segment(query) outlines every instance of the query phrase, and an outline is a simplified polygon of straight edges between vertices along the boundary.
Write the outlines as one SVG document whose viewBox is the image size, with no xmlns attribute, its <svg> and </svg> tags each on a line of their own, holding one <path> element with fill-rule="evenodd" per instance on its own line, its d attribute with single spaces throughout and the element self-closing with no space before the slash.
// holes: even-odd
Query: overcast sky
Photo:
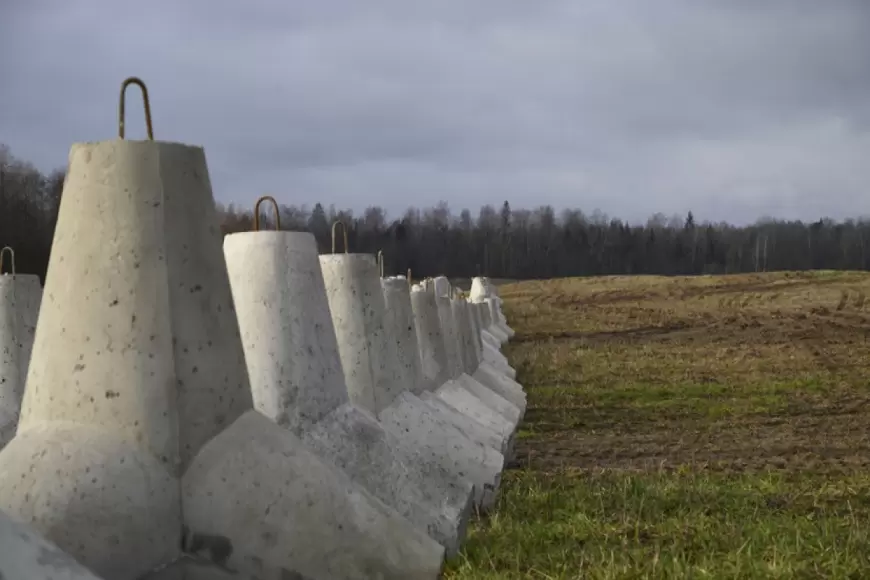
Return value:
<svg viewBox="0 0 870 580">
<path fill-rule="evenodd" d="M 653 213 L 695 213 L 696 218 L 747 222 L 765 214 L 789 219 L 870 215 L 870 0 L 273 0 L 0 0 L 0 141 L 44 170 L 65 164 L 70 143 L 114 138 L 119 83 L 131 74 L 143 78 L 150 89 L 156 138 L 205 146 L 216 199 L 248 205 L 265 192 L 288 204 L 334 203 L 338 208 L 382 205 L 395 218 L 410 204 L 425 208 L 445 199 L 454 211 L 510 201 L 513 207 L 577 207 L 639 222 Z M 145 132 L 137 93 L 129 93 L 127 138 L 142 138 Z"/>
</svg>

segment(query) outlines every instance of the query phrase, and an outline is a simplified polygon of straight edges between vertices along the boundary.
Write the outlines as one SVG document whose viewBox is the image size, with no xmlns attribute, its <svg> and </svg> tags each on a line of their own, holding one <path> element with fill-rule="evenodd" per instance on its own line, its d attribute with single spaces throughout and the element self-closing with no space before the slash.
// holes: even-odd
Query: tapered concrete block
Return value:
<svg viewBox="0 0 870 580">
<path fill-rule="evenodd" d="M 413 311 L 410 298 L 410 289 L 407 279 L 402 276 L 381 279 L 381 283 L 385 302 L 385 313 L 384 324 L 387 331 L 387 340 L 393 342 L 398 361 L 397 370 L 399 374 L 397 381 L 413 393 L 419 393 L 427 389 L 423 378 L 422 361 L 417 336 Z"/>
<path fill-rule="evenodd" d="M 185 518 L 192 531 L 186 539 L 188 552 L 201 553 L 244 578 L 294 578 L 299 577 L 349 579 L 386 578 L 414 578 L 430 580 L 440 577 L 444 548 L 348 479 L 337 468 L 328 466 L 311 452 L 293 435 L 259 413 L 251 411 L 206 445 L 185 474 L 183 484 Z"/>
<path fill-rule="evenodd" d="M 116 141 L 73 145 L 56 228 L 17 435 L 0 454 L 0 508 L 28 524 L 97 573 L 112 578 L 133 578 L 178 555 L 181 521 L 177 482 L 173 479 L 179 465 L 177 408 L 167 260 L 164 238 L 167 234 L 166 196 L 182 194 L 171 184 L 174 166 L 190 154 L 183 145 Z M 179 216 L 178 228 L 186 229 Z"/>
<path fill-rule="evenodd" d="M 100 580 L 94 574 L 82 566 L 70 556 L 29 527 L 0 512 L 0 577 L 4 580 Z"/>
<path fill-rule="evenodd" d="M 451 299 L 445 296 L 439 296 L 436 294 L 435 298 L 442 330 L 445 349 L 447 356 L 447 369 L 446 376 L 450 379 L 454 378 L 460 374 L 463 369 L 463 365 L 459 335 L 454 320 L 452 308 Z"/>
<path fill-rule="evenodd" d="M 351 480 L 394 509 L 416 527 L 427 532 L 452 552 L 459 549 L 472 508 L 473 485 L 421 457 L 405 440 L 386 431 L 369 412 L 350 404 L 314 237 L 308 233 L 286 232 L 249 232 L 225 237 L 224 248 L 257 410 L 301 438 L 308 449 L 343 470 Z M 365 377 L 374 384 L 375 377 Z"/>
<path fill-rule="evenodd" d="M 424 393 L 423 387 L 407 391 L 394 400 L 392 404 L 381 412 L 378 417 L 387 428 L 401 435 L 402 440 L 412 443 L 428 461 L 443 465 L 451 472 L 465 474 L 474 484 L 476 489 L 475 502 L 485 509 L 491 506 L 495 499 L 504 462 L 504 457 L 493 449 L 470 439 L 450 423 L 431 411 L 427 405 L 412 393 Z M 388 337 L 396 337 L 401 341 L 408 343 L 412 348 L 395 348 L 398 359 L 394 366 L 401 372 L 401 380 L 410 385 L 423 385 L 423 379 L 410 299 L 406 280 L 401 278 L 383 280 L 386 307 L 385 322 Z"/>
<path fill-rule="evenodd" d="M 447 356 L 436 303 L 433 286 L 415 285 L 411 293 L 411 299 L 416 326 L 417 335 L 423 366 L 424 381 L 427 386 L 426 391 L 433 391 L 448 380 L 447 374 L 441 371 L 447 370 Z M 426 398 L 425 402 L 446 421 L 458 429 L 472 440 L 492 448 L 503 454 L 507 448 L 508 438 L 500 435 L 469 417 L 463 415 L 437 398 Z M 430 361 L 428 368 L 433 370 L 427 373 L 426 360 Z"/>
<path fill-rule="evenodd" d="M 322 577 L 366 577 L 359 569 L 434 577 L 443 550 L 424 536 L 419 542 L 404 520 L 302 448 L 306 487 L 357 498 L 351 505 L 324 494 L 333 518 L 310 517 L 309 506 L 286 489 L 285 481 L 301 466 L 291 458 L 299 442 L 254 410 L 221 244 L 221 237 L 202 149 L 173 143 L 117 141 L 73 145 L 59 214 L 17 435 L 0 453 L 0 507 L 31 526 L 96 573 L 112 580 L 136 580 L 166 568 L 181 557 L 183 527 L 187 530 L 185 548 L 213 561 L 242 561 L 240 578 L 270 577 L 337 559 L 348 565 Z M 269 547 L 272 519 L 260 519 L 271 509 L 319 542 Z M 386 552 L 379 551 L 381 539 L 370 540 L 369 534 L 383 534 Z M 350 541 L 338 539 L 347 527 L 353 530 Z M 401 527 L 401 533 L 386 533 L 384 525 Z M 374 522 L 372 530 L 362 530 L 362 520 Z M 202 514 L 209 501 L 221 506 Z M 394 566 L 391 557 L 409 561 Z M 283 538 L 296 541 L 297 536 L 286 532 Z M 275 431 L 286 438 L 275 444 Z M 223 551 L 235 545 L 231 558 Z"/>
<path fill-rule="evenodd" d="M 0 276 L 0 450 L 15 435 L 34 338 L 42 292 L 42 288 L 36 275 L 5 274 Z M 7 256 L 11 260 L 14 256 L 7 252 Z"/>
<path fill-rule="evenodd" d="M 378 420 L 386 420 L 390 431 L 398 439 L 410 442 L 417 456 L 402 463 L 411 464 L 415 460 L 418 464 L 437 465 L 445 474 L 441 477 L 442 485 L 447 483 L 446 473 L 451 476 L 453 486 L 458 482 L 470 483 L 478 490 L 475 500 L 484 501 L 485 486 L 495 487 L 498 483 L 498 473 L 492 473 L 484 480 L 469 477 L 469 465 L 475 462 L 474 455 L 450 456 L 449 450 L 435 445 L 429 440 L 418 437 L 420 431 L 402 422 L 413 421 L 420 424 L 429 409 L 420 402 L 414 411 L 421 416 L 411 420 L 407 414 L 399 416 L 391 406 L 400 393 L 414 391 L 413 384 L 421 382 L 417 378 L 407 376 L 416 366 L 399 360 L 399 351 L 391 337 L 399 331 L 387 327 L 386 302 L 380 288 L 380 279 L 373 259 L 367 255 L 320 256 L 332 318 L 335 325 L 342 365 L 349 391 L 353 400 L 351 384 L 359 384 L 358 390 L 374 390 Z"/>
<path fill-rule="evenodd" d="M 259 231 L 232 234 L 225 237 L 223 247 L 244 348 L 246 364 L 256 409 L 298 435 L 349 400 L 328 304 L 314 236 L 305 232 Z"/>
<path fill-rule="evenodd" d="M 390 345 L 385 336 L 383 312 L 383 296 L 376 262 L 373 256 L 365 254 L 334 254 L 320 256 L 320 262 L 347 387 L 351 402 L 375 414 L 390 404 L 395 397 L 410 386 L 401 384 L 394 368 L 390 368 L 390 360 L 395 361 L 395 355 L 391 356 L 387 349 Z"/>
<path fill-rule="evenodd" d="M 487 406 L 504 417 L 515 429 L 522 416 L 522 413 L 519 408 L 484 384 L 468 374 L 463 373 L 453 381 L 458 384 L 471 393 Z"/>
<path fill-rule="evenodd" d="M 426 390 L 432 390 L 449 379 L 447 368 L 447 356 L 433 287 L 415 285 L 411 292 L 410 296 L 414 317 L 417 340 L 421 358 L 423 378 L 426 385 Z"/>
</svg>

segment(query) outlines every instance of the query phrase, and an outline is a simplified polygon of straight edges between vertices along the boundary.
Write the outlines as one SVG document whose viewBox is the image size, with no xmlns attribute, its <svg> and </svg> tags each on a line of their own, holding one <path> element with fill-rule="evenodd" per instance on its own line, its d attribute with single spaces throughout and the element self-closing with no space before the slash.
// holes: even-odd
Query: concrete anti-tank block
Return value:
<svg viewBox="0 0 870 580">
<path fill-rule="evenodd" d="M 13 437 L 16 429 L 35 334 L 42 291 L 38 276 L 33 275 L 5 274 L 0 276 L 0 450 Z M 6 256 L 14 265 L 13 256 L 7 252 Z"/>
<path fill-rule="evenodd" d="M 487 362 L 483 362 L 478 368 L 472 376 L 482 384 L 486 386 L 491 390 L 510 402 L 519 409 L 521 416 L 524 415 L 527 404 L 526 395 L 520 384 L 503 375 L 496 369 L 490 366 Z"/>
<path fill-rule="evenodd" d="M 378 578 L 431 580 L 439 577 L 444 554 L 444 548 L 352 482 L 335 467 L 328 466 L 305 447 L 300 440 L 259 413 L 252 410 L 207 444 L 194 460 L 183 479 L 185 518 L 190 531 L 186 539 L 187 552 L 202 554 L 245 579 L 309 577 L 315 579 L 359 579 Z"/>
<path fill-rule="evenodd" d="M 332 319 L 337 339 L 341 361 L 351 402 L 376 414 L 385 407 L 407 386 L 401 385 L 392 379 L 394 369 L 389 368 L 388 342 L 385 338 L 383 311 L 376 310 L 376 305 L 384 303 L 375 257 L 367 254 L 335 254 L 319 256 Z M 388 381 L 382 377 L 391 377 Z"/>
<path fill-rule="evenodd" d="M 97 573 L 113 580 L 135 580 L 179 560 L 183 523 L 191 533 L 187 548 L 224 560 L 221 537 L 253 534 L 252 546 L 267 540 L 253 525 L 286 490 L 281 477 L 299 467 L 289 459 L 296 440 L 254 410 L 221 244 L 221 237 L 202 149 L 173 143 L 118 141 L 73 145 L 58 220 L 17 435 L 0 454 L 0 506 Z M 393 577 L 403 577 L 403 571 L 437 570 L 442 548 L 432 541 L 418 542 L 404 521 L 321 462 L 308 453 L 304 466 L 316 479 L 317 488 L 359 498 L 351 505 L 330 498 L 333 521 L 317 516 L 305 532 L 320 543 L 305 545 L 301 562 L 329 562 L 336 550 L 355 567 L 346 577 L 366 577 L 355 569 L 395 570 Z M 255 425 L 265 423 L 286 437 L 278 453 L 248 453 L 245 463 L 228 461 L 239 447 L 237 418 L 247 411 Z M 238 550 L 234 554 L 259 570 L 241 578 L 277 577 L 281 569 L 296 570 L 288 555 L 299 553 L 284 544 L 279 558 Z M 373 513 L 374 535 L 386 524 L 402 527 L 401 534 L 384 534 L 400 545 L 386 545 L 387 552 L 371 551 L 357 516 Z M 244 429 L 242 452 L 269 447 L 274 430 Z M 214 509 L 205 534 L 198 502 L 201 496 L 220 503 L 222 520 Z M 281 504 L 284 521 L 305 521 L 306 505 Z M 346 520 L 354 531 L 356 550 L 336 539 Z M 183 482 L 192 505 L 182 507 L 180 475 L 193 463 Z M 257 484 L 281 486 L 277 493 L 251 493 Z M 398 554 L 412 559 L 409 565 L 394 566 L 389 559 Z M 197 488 L 206 471 L 220 480 Z"/>
<path fill-rule="evenodd" d="M 230 234 L 224 238 L 224 252 L 240 329 L 255 408 L 297 435 L 349 400 L 340 361 L 335 333 L 330 315 L 314 236 L 305 232 L 261 231 Z"/>
<path fill-rule="evenodd" d="M 463 371 L 463 362 L 461 354 L 461 347 L 458 330 L 455 324 L 452 309 L 451 299 L 445 296 L 440 296 L 436 294 L 435 298 L 442 330 L 442 334 L 447 355 L 447 370 L 446 374 L 448 380 L 456 377 Z"/>
<path fill-rule="evenodd" d="M 134 578 L 178 553 L 181 521 L 177 484 L 172 478 L 178 467 L 177 407 L 175 401 L 176 375 L 173 363 L 167 259 L 164 242 L 167 226 L 165 202 L 171 182 L 173 160 L 190 154 L 183 145 L 117 141 L 73 145 L 59 212 L 17 434 L 0 454 L 0 508 L 26 523 L 100 575 L 119 579 Z M 190 226 L 180 221 L 175 224 L 185 231 Z"/>
<path fill-rule="evenodd" d="M 391 507 L 417 527 L 427 531 L 451 551 L 455 551 L 462 540 L 472 506 L 473 486 L 423 458 L 403 440 L 387 432 L 368 411 L 350 405 L 315 241 L 311 234 L 291 232 L 250 232 L 225 237 L 224 248 L 257 409 L 278 424 L 300 437 L 310 450 L 343 470 L 351 480 Z"/>
<path fill-rule="evenodd" d="M 516 428 L 522 414 L 519 408 L 468 374 L 463 373 L 453 381 L 460 385 L 476 397 L 487 406 L 501 415 Z"/>
<path fill-rule="evenodd" d="M 422 362 L 423 379 L 426 383 L 427 390 L 432 390 L 449 380 L 447 353 L 446 349 L 433 288 L 416 285 L 411 291 L 410 298 L 414 317 L 416 334 Z"/>
<path fill-rule="evenodd" d="M 471 439 L 487 446 L 505 455 L 509 447 L 510 436 L 502 434 L 461 413 L 430 392 L 420 394 L 420 400 L 429 406 L 431 410 Z"/>
<path fill-rule="evenodd" d="M 504 456 L 495 449 L 475 441 L 411 393 L 406 391 L 391 406 L 383 411 L 379 417 L 384 427 L 398 434 L 412 444 L 433 463 L 448 466 L 451 472 L 462 473 L 475 484 L 474 503 L 484 509 L 488 509 L 494 504 L 500 483 L 500 476 L 505 464 Z"/>
<path fill-rule="evenodd" d="M 406 280 L 402 278 L 383 280 L 385 303 L 384 317 L 387 336 L 395 336 L 410 342 L 411 348 L 387 349 L 389 356 L 395 356 L 395 361 L 389 366 L 397 370 L 395 380 L 411 387 L 400 400 L 395 399 L 391 405 L 379 413 L 378 418 L 387 427 L 414 446 L 426 460 L 439 464 L 452 473 L 463 474 L 474 482 L 477 491 L 475 502 L 482 507 L 487 509 L 494 501 L 504 461 L 503 456 L 492 457 L 492 451 L 472 441 L 434 413 L 418 398 L 412 394 L 424 392 L 421 365 L 414 360 L 419 358 L 411 304 Z"/>
<path fill-rule="evenodd" d="M 387 332 L 387 339 L 394 343 L 398 361 L 397 370 L 399 383 L 406 386 L 412 393 L 418 393 L 427 389 L 423 378 L 422 361 L 417 336 L 413 311 L 410 298 L 410 288 L 406 278 L 399 276 L 382 279 L 381 283 L 385 302 L 385 312 L 384 325 Z"/>
<path fill-rule="evenodd" d="M 3 509 L 18 520 L 28 523 L 83 564 L 102 576 L 114 579 L 135 579 L 150 570 L 178 556 L 181 537 L 180 499 L 177 481 L 155 457 L 132 442 L 121 439 L 122 435 L 101 427 L 69 423 L 30 425 L 13 439 L 0 455 L 0 481 Z"/>
<path fill-rule="evenodd" d="M 12 519 L 0 511 L 0 577 L 4 580 L 100 580 L 96 576 L 77 562 L 70 556 L 25 525 Z"/>
<path fill-rule="evenodd" d="M 455 554 L 464 539 L 468 522 L 471 517 L 476 488 L 464 478 L 455 475 L 460 470 L 448 464 L 449 470 L 441 466 L 444 462 L 441 456 L 431 457 L 424 456 L 416 444 L 418 440 L 403 431 L 399 437 L 391 433 L 390 424 L 382 424 L 373 416 L 348 404 L 341 407 L 304 433 L 303 440 L 310 449 L 343 470 L 350 478 L 400 514 L 417 528 L 423 530 L 444 546 L 449 554 Z M 479 483 L 483 493 L 483 484 L 492 483 L 491 473 L 489 479 L 467 478 L 474 483 Z"/>
<path fill-rule="evenodd" d="M 512 436 L 515 430 L 515 425 L 502 415 L 484 403 L 479 398 L 452 379 L 437 389 L 432 394 L 454 409 L 502 435 L 508 437 Z"/>
</svg>

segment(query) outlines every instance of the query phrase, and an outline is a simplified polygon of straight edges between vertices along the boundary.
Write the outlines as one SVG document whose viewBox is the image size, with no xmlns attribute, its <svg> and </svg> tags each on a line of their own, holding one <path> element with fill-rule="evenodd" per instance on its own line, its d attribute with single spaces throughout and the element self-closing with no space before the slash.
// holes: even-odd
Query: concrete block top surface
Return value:
<svg viewBox="0 0 870 580">
<path fill-rule="evenodd" d="M 255 406 L 258 410 L 278 423 L 298 433 L 348 401 L 348 394 L 314 236 L 309 233 L 260 231 L 232 234 L 225 237 L 224 250 L 243 343 Z"/>
</svg>

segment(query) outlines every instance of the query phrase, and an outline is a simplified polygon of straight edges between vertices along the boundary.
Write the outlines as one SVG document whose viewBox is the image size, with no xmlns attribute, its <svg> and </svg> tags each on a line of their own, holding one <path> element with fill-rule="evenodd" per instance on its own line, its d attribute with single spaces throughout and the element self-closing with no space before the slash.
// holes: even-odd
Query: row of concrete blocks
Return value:
<svg viewBox="0 0 870 580">
<path fill-rule="evenodd" d="M 439 578 L 445 556 L 459 550 L 472 510 L 492 507 L 527 399 L 499 347 L 513 334 L 502 314 L 498 294 L 485 278 L 475 278 L 468 300 L 457 295 L 443 276 L 412 286 L 403 277 L 381 278 L 373 256 L 360 254 L 319 255 L 310 233 L 252 232 L 221 236 L 202 148 L 164 142 L 113 140 L 72 146 L 44 292 L 26 276 L 0 276 L 2 358 L 0 400 L 8 441 L 0 454 L 0 562 L 0 578 L 103 578 L 109 580 Z"/>
</svg>

